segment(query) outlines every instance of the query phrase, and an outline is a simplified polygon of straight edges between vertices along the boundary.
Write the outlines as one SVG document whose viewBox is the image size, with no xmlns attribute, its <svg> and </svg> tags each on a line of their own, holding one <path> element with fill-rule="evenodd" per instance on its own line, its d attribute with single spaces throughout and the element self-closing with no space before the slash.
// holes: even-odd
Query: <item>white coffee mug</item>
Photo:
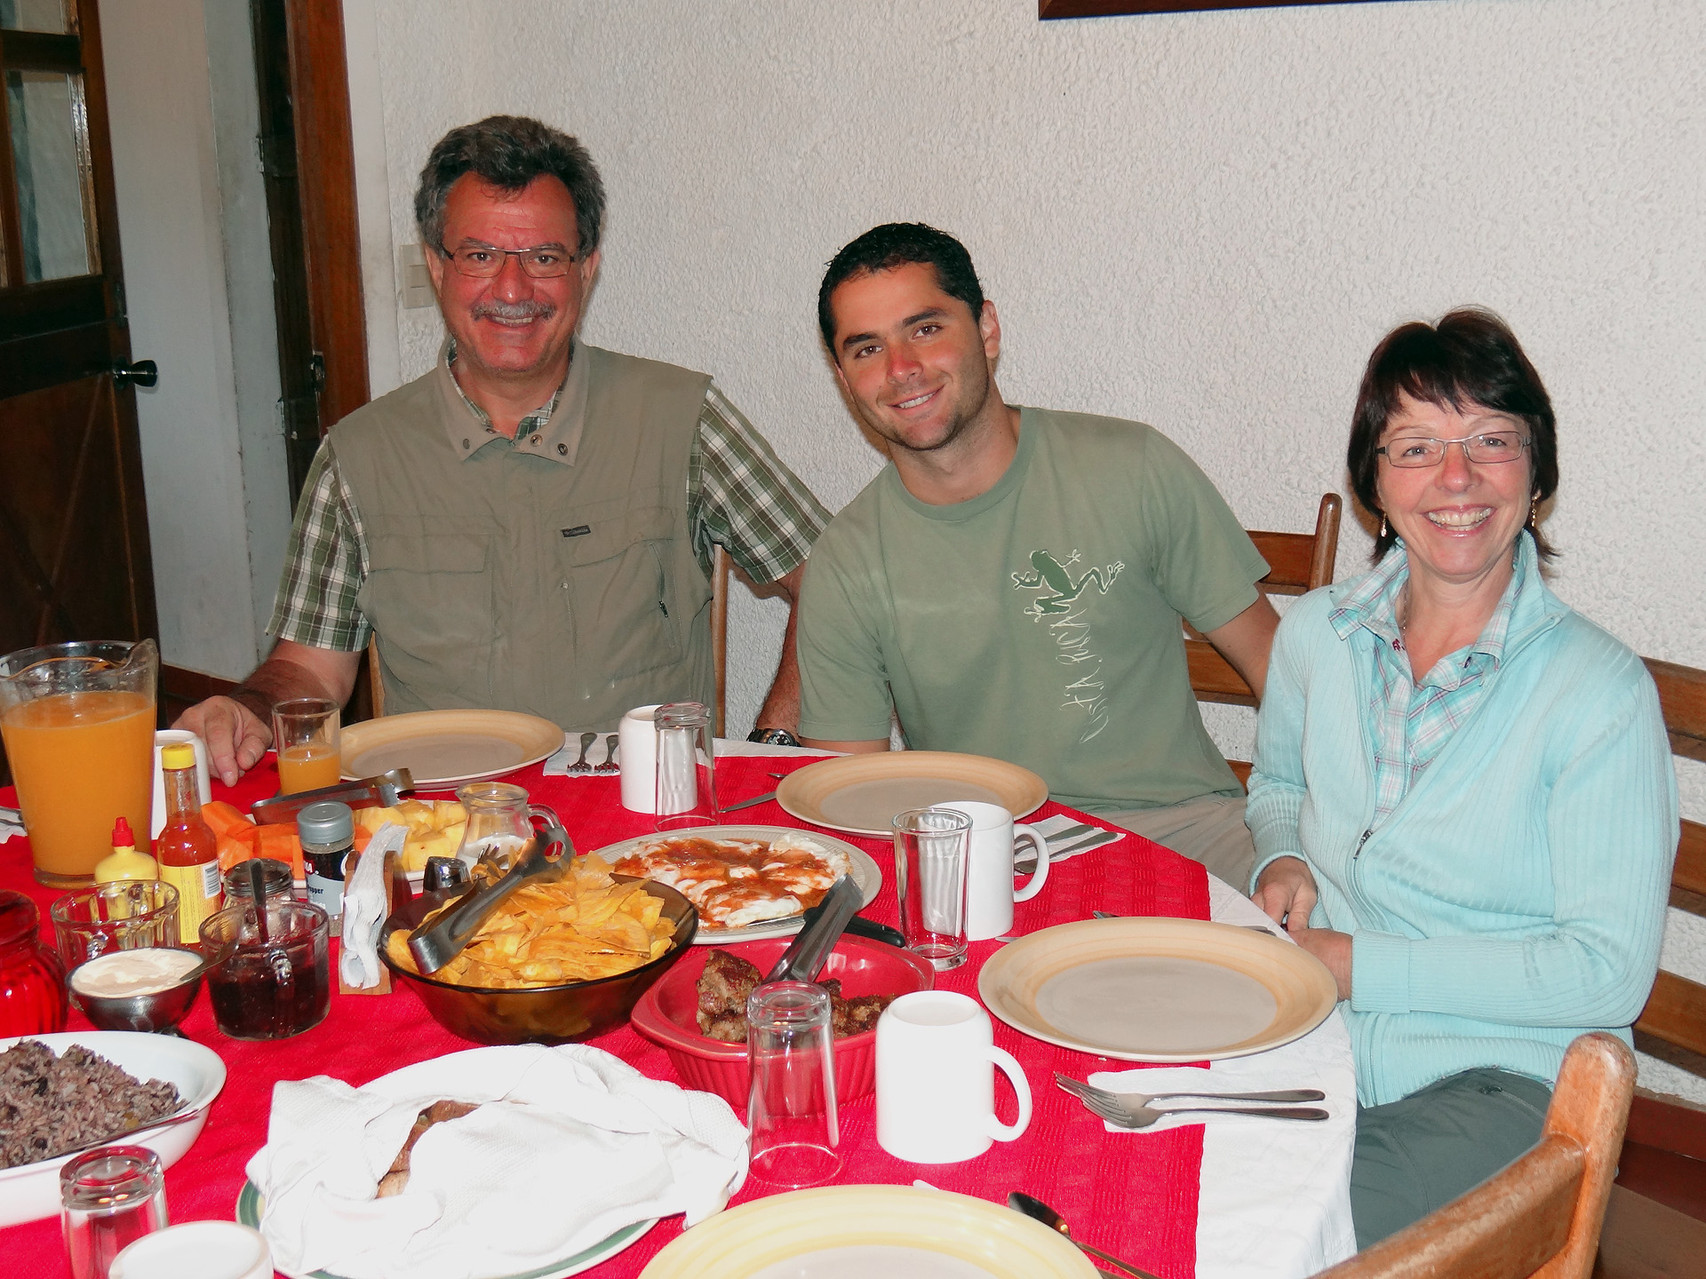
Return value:
<svg viewBox="0 0 1706 1279">
<path fill-rule="evenodd" d="M 206 745 L 200 738 L 188 730 L 169 729 L 157 731 L 154 736 L 153 783 L 150 838 L 157 837 L 163 828 L 166 818 L 163 771 L 160 759 L 160 748 L 174 744 L 187 744 L 192 746 L 195 757 L 195 768 L 198 802 L 204 805 L 211 801 L 210 777 Z"/>
<path fill-rule="evenodd" d="M 656 761 L 656 728 L 653 716 L 660 703 L 635 708 L 624 715 L 618 727 L 618 757 L 621 804 L 631 811 L 650 814 L 655 811 Z"/>
<path fill-rule="evenodd" d="M 1024 1133 L 1032 1116 L 1032 1096 L 1022 1068 L 1012 1055 L 994 1046 L 990 1017 L 974 999 L 956 992 L 932 990 L 902 995 L 887 1008 L 878 1021 L 876 1051 L 877 1137 L 882 1148 L 895 1157 L 915 1163 L 953 1163 L 976 1157 L 988 1149 L 994 1140 L 1012 1141 Z M 1002 1123 L 995 1114 L 994 1069 L 1006 1074 L 1016 1094 L 1019 1115 L 1012 1125 Z"/>
<path fill-rule="evenodd" d="M 941 805 L 965 813 L 972 821 L 967 912 L 967 938 L 971 941 L 987 940 L 1009 932 L 1013 924 L 1013 904 L 1034 898 L 1046 883 L 1049 867 L 1047 839 L 1030 825 L 1018 824 L 1004 807 L 989 803 L 956 801 Z M 1036 870 L 1023 888 L 1015 888 L 1013 867 L 1018 842 L 1029 842 L 1036 855 Z"/>
</svg>

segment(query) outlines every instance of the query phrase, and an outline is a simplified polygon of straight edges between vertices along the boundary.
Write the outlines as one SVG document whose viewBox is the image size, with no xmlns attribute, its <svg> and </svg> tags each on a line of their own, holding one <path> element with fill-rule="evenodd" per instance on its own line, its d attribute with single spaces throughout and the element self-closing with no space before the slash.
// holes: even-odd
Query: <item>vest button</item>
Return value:
<svg viewBox="0 0 1706 1279">
<path fill-rule="evenodd" d="M 530 437 L 530 443 L 534 446 L 538 446 L 541 442 L 542 437 L 538 434 L 535 434 Z"/>
<path fill-rule="evenodd" d="M 557 444 L 557 452 L 562 456 L 566 456 L 568 451 L 566 443 L 560 443 Z"/>
<path fill-rule="evenodd" d="M 465 438 L 462 441 L 462 447 L 465 451 L 470 448 L 470 441 Z"/>
</svg>

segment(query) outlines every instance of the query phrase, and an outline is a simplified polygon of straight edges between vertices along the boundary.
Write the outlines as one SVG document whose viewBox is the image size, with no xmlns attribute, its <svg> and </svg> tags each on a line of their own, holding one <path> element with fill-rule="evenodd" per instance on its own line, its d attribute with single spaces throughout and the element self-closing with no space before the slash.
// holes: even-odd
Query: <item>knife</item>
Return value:
<svg viewBox="0 0 1706 1279">
<path fill-rule="evenodd" d="M 814 982 L 851 917 L 862 903 L 862 893 L 849 875 L 840 875 L 821 901 L 818 917 L 802 929 L 765 978 L 766 982 L 789 980 Z"/>
<path fill-rule="evenodd" d="M 376 776 L 323 788 L 274 797 L 256 802 L 251 808 L 251 815 L 257 824 L 294 823 L 301 809 L 315 802 L 334 800 L 354 808 L 395 806 L 404 793 L 411 793 L 415 790 L 410 769 L 398 768 Z"/>
<path fill-rule="evenodd" d="M 759 805 L 775 799 L 777 792 L 773 791 L 723 807 L 721 812 L 731 812 Z"/>
</svg>

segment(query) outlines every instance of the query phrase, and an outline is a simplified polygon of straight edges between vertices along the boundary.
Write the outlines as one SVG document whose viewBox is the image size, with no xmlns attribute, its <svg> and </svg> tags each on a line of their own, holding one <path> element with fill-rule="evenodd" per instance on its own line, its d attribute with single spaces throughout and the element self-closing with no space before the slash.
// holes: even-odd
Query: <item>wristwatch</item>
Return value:
<svg viewBox="0 0 1706 1279">
<path fill-rule="evenodd" d="M 748 736 L 748 741 L 758 743 L 797 747 L 802 745 L 791 733 L 784 729 L 776 728 L 755 728 Z"/>
</svg>

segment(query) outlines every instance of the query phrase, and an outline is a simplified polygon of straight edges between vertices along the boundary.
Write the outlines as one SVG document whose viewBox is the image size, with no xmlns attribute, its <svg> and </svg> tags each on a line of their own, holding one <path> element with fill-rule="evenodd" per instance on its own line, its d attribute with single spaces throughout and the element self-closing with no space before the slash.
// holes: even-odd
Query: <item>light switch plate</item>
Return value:
<svg viewBox="0 0 1706 1279">
<path fill-rule="evenodd" d="M 427 269 L 422 246 L 416 243 L 406 243 L 399 247 L 400 272 L 403 289 L 402 305 L 405 309 L 434 306 L 435 299 L 430 276 Z"/>
</svg>

